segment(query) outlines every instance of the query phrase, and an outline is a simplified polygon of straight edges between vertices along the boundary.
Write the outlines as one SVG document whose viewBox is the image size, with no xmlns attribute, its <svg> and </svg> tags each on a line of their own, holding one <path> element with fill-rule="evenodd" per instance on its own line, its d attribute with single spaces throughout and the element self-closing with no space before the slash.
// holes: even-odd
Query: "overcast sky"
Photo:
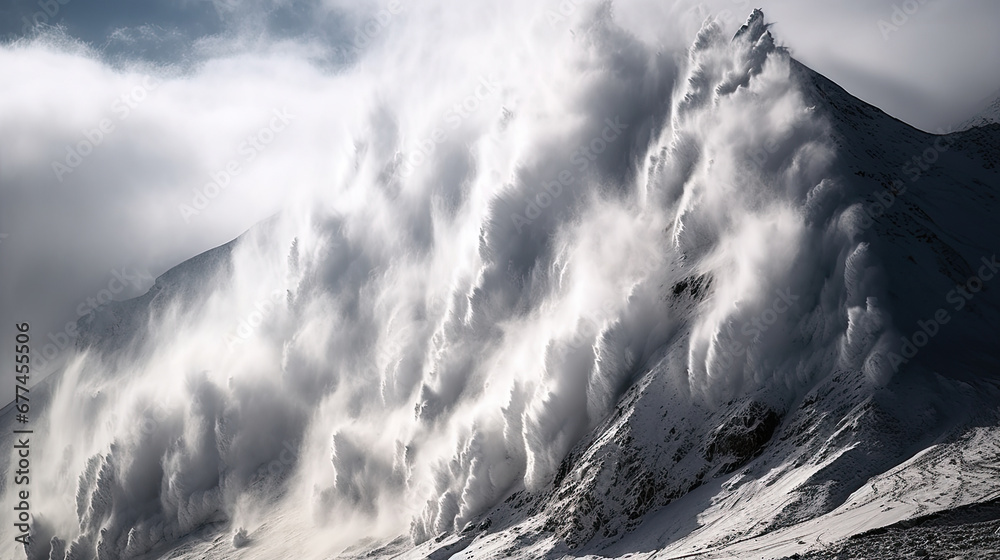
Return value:
<svg viewBox="0 0 1000 560">
<path fill-rule="evenodd" d="M 353 45 L 360 27 L 390 2 L 332 0 L 311 2 L 232 0 L 127 1 L 0 1 L 0 76 L 0 311 L 5 325 L 2 336 L 13 338 L 12 323 L 30 320 L 36 349 L 65 340 L 66 325 L 107 294 L 118 300 L 143 293 L 156 275 L 191 256 L 229 240 L 278 209 L 298 190 L 322 188 L 328 142 L 339 135 L 337 104 L 351 96 L 337 77 L 364 55 Z M 662 41 L 663 19 L 681 17 L 694 21 L 714 11 L 733 32 L 756 5 L 763 8 L 777 39 L 797 58 L 866 101 L 915 126 L 931 131 L 969 118 L 1000 91 L 1000 2 L 989 0 L 852 0 L 839 2 L 790 0 L 710 0 L 673 4 L 635 0 L 616 3 L 618 21 L 641 38 Z M 191 214 L 199 193 L 212 179 L 228 184 L 205 208 Z M 90 155 L 71 153 L 89 134 L 98 144 Z M 0 361 L 10 364 L 9 343 L 0 343 Z M 14 389 L 8 383 L 0 387 L 0 399 L 8 401 Z M 394 32 L 390 21 L 372 36 Z M 562 5 L 587 4 L 587 0 L 563 0 Z M 434 40 L 432 30 L 414 40 Z M 403 1 L 410 13 L 421 4 Z M 549 8 L 558 14 L 561 2 L 554 0 Z M 551 33 L 570 32 L 556 25 Z M 233 162 L 240 171 L 226 172 Z"/>
<path fill-rule="evenodd" d="M 990 0 L 843 0 L 835 2 L 815 0 L 683 0 L 678 3 L 715 14 L 729 10 L 735 23 L 741 22 L 753 7 L 762 7 L 770 21 L 774 22 L 775 35 L 803 62 L 832 79 L 856 95 L 907 122 L 928 130 L 966 118 L 1000 90 L 1000 3 Z M 98 3 L 71 0 L 60 6 L 54 16 L 43 15 L 42 1 L 0 1 L 0 36 L 9 38 L 22 35 L 29 20 L 64 26 L 69 35 L 97 46 L 108 59 L 121 56 L 164 62 L 178 62 L 192 59 L 192 45 L 200 38 L 213 36 L 251 20 L 265 29 L 272 38 L 317 38 L 328 44 L 347 44 L 354 30 L 332 7 L 341 2 L 262 2 L 250 0 L 153 0 L 146 2 L 109 0 Z M 563 0 L 581 5 L 587 0 Z M 559 1 L 552 1 L 553 9 L 558 10 Z"/>
</svg>

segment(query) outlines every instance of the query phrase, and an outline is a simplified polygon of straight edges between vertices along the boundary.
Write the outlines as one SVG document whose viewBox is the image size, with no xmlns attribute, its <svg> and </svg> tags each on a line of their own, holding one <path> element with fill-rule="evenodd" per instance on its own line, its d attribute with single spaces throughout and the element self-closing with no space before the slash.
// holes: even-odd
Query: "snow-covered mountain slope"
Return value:
<svg viewBox="0 0 1000 560">
<path fill-rule="evenodd" d="M 978 113 L 973 117 L 957 125 L 955 129 L 959 131 L 966 130 L 975 127 L 980 127 L 1000 123 L 1000 90 L 994 94 L 992 100 Z"/>
<path fill-rule="evenodd" d="M 335 196 L 285 214 L 168 272 L 141 298 L 107 305 L 81 320 L 80 348 L 37 406 L 39 442 L 32 558 L 545 558 L 550 557 L 773 558 L 814 551 L 858 533 L 996 499 L 1000 392 L 996 342 L 1000 304 L 995 288 L 1000 126 L 991 125 L 943 137 L 924 134 L 856 99 L 777 48 L 758 10 L 733 38 L 709 22 L 677 62 L 619 29 L 608 11 L 598 11 L 555 62 L 585 76 L 581 92 L 559 87 L 536 96 L 539 81 L 526 79 L 490 120 L 467 122 L 417 168 L 381 112 L 339 173 Z M 555 120 L 574 124 L 554 135 Z"/>
</svg>

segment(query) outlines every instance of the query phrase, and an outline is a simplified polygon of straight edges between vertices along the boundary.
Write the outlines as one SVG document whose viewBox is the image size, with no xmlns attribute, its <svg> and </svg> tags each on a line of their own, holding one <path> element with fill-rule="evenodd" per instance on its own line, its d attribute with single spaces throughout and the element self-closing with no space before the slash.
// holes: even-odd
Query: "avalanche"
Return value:
<svg viewBox="0 0 1000 560">
<path fill-rule="evenodd" d="M 629 556 L 779 557 L 922 514 L 995 498 L 995 481 L 984 475 L 997 447 L 970 427 L 996 427 L 1000 388 L 987 366 L 996 364 L 997 297 L 985 289 L 902 368 L 890 358 L 908 335 L 1000 240 L 990 220 L 997 207 L 997 166 L 986 165 L 1000 136 L 997 125 L 962 133 L 914 180 L 899 170 L 934 139 L 864 104 L 794 60 L 773 38 L 758 9 L 734 35 L 709 19 L 686 48 L 652 43 L 623 28 L 608 4 L 561 15 L 574 21 L 571 35 L 531 28 L 508 43 L 518 22 L 499 14 L 496 24 L 511 34 L 477 38 L 444 12 L 435 23 L 463 49 L 411 44 L 402 19 L 338 79 L 370 95 L 344 112 L 345 141 L 318 187 L 240 237 L 167 271 L 139 298 L 102 305 L 80 320 L 78 344 L 64 369 L 41 386 L 32 496 L 34 512 L 28 558 L 537 557 Z M 405 77 L 379 72 L 392 61 L 416 56 L 423 64 L 453 68 L 450 95 L 415 66 Z M 925 497 L 954 491 L 927 478 L 963 456 L 961 495 L 934 503 Z M 903 180 L 908 190 L 872 220 L 866 213 L 867 197 Z M 438 118 L 471 94 L 478 105 L 453 124 Z M 392 103 L 391 80 L 404 80 L 418 98 Z M 164 78 L 157 93 L 185 95 L 178 78 Z M 311 117 L 295 108 L 297 126 Z"/>
</svg>

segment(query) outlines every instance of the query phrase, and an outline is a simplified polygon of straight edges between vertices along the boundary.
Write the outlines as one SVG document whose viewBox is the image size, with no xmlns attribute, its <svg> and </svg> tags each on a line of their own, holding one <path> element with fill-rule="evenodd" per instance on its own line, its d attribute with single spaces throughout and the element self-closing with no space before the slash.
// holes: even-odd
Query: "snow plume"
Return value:
<svg viewBox="0 0 1000 560">
<path fill-rule="evenodd" d="M 693 271 L 713 279 L 713 297 L 693 321 L 689 357 L 691 388 L 721 402 L 746 389 L 764 386 L 793 390 L 832 367 L 864 368 L 874 379 L 884 381 L 884 368 L 873 361 L 872 348 L 890 326 L 878 306 L 877 264 L 872 262 L 854 216 L 859 207 L 843 208 L 846 193 L 830 170 L 836 145 L 824 116 L 806 101 L 789 57 L 775 46 L 758 10 L 737 33 L 730 49 L 721 47 L 728 42 L 717 27 L 705 26 L 691 49 L 683 81 L 675 93 L 672 136 L 651 176 L 669 203 L 676 205 L 672 213 L 672 245 Z"/>
<path fill-rule="evenodd" d="M 832 168 L 835 142 L 821 109 L 810 105 L 788 53 L 776 46 L 758 10 L 736 34 L 707 21 L 687 49 L 674 48 L 680 28 L 652 40 L 624 29 L 610 5 L 578 5 L 565 24 L 525 2 L 487 15 L 468 6 L 436 10 L 409 6 L 368 36 L 358 59 L 331 76 L 301 65 L 284 72 L 300 91 L 282 90 L 299 127 L 286 133 L 307 147 L 297 155 L 278 145 L 256 171 L 292 191 L 282 212 L 235 241 L 170 271 L 141 299 L 105 307 L 88 317 L 80 350 L 68 361 L 48 410 L 39 464 L 35 559 L 64 550 L 67 558 L 134 557 L 221 520 L 230 523 L 241 546 L 254 547 L 254 531 L 270 520 L 295 519 L 289 528 L 316 527 L 316 553 L 406 533 L 417 542 L 459 529 L 518 488 L 546 489 L 568 449 L 603 419 L 634 379 L 677 347 L 688 357 L 674 372 L 689 387 L 687 398 L 713 405 L 758 390 L 789 402 L 815 379 L 838 368 L 866 369 L 877 382 L 885 379 L 876 351 L 892 324 L 879 307 L 879 267 L 861 239 L 856 213 Z M 159 103 L 185 98 L 213 79 L 195 73 L 164 80 Z M 253 62 L 229 62 L 258 77 L 287 51 Z M 231 130 L 219 119 L 218 139 Z"/>
</svg>

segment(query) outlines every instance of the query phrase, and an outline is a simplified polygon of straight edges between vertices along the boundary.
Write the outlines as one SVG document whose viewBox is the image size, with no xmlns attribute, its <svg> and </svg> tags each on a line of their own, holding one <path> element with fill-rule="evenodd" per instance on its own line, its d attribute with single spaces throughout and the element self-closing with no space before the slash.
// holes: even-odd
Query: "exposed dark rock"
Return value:
<svg viewBox="0 0 1000 560">
<path fill-rule="evenodd" d="M 721 468 L 720 473 L 732 472 L 759 454 L 770 440 L 781 421 L 780 414 L 760 402 L 752 402 L 739 409 L 712 433 L 706 446 L 704 456 L 707 461 L 712 462 L 719 458 L 725 458 L 725 462 Z"/>
</svg>

